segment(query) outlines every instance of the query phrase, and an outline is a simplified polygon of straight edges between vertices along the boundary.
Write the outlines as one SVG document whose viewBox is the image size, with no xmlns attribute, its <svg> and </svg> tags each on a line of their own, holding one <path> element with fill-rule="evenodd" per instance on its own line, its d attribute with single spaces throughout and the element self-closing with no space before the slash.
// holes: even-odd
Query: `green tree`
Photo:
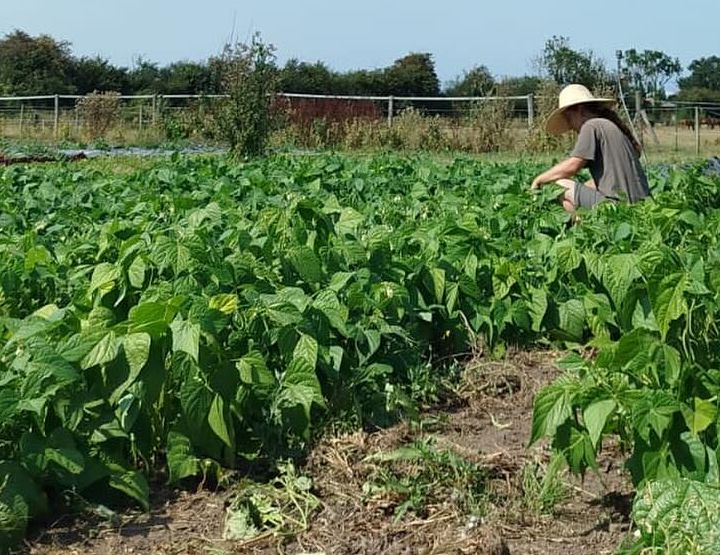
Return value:
<svg viewBox="0 0 720 555">
<path fill-rule="evenodd" d="M 99 57 L 84 57 L 73 59 L 69 73 L 69 78 L 77 94 L 85 95 L 94 91 L 115 91 L 127 94 L 131 93 L 129 76 L 126 68 L 119 68 L 113 65 L 109 61 Z"/>
<path fill-rule="evenodd" d="M 569 38 L 561 36 L 554 36 L 546 42 L 540 61 L 541 69 L 546 76 L 560 85 L 566 85 L 574 83 L 582 84 L 591 89 L 596 89 L 606 85 L 609 81 L 608 73 L 602 60 L 596 57 L 592 51 L 577 51 L 570 47 Z"/>
<path fill-rule="evenodd" d="M 336 89 L 337 85 L 334 73 L 323 63 L 319 61 L 315 63 L 300 62 L 298 59 L 294 58 L 287 61 L 285 65 L 280 72 L 278 87 L 280 91 L 292 93 L 321 94 L 327 94 L 336 93 Z"/>
<path fill-rule="evenodd" d="M 0 92 L 7 95 L 34 95 L 71 93 L 76 92 L 69 78 L 72 62 L 69 42 L 58 41 L 47 35 L 32 36 L 20 30 L 16 30 L 0 39 Z"/>
<path fill-rule="evenodd" d="M 440 83 L 436 73 L 432 55 L 428 53 L 411 53 L 397 60 L 388 68 L 384 72 L 384 79 L 387 93 L 394 95 L 421 96 L 438 96 L 440 92 Z"/>
<path fill-rule="evenodd" d="M 357 70 L 339 74 L 336 78 L 336 92 L 340 94 L 379 95 L 390 94 L 387 82 L 385 78 L 385 70 L 376 69 L 374 70 Z"/>
<path fill-rule="evenodd" d="M 486 96 L 490 95 L 495 85 L 495 81 L 492 75 L 486 66 L 481 65 L 473 67 L 470 71 L 466 71 L 463 75 L 450 82 L 445 91 L 448 96 Z"/>
<path fill-rule="evenodd" d="M 128 74 L 130 82 L 130 87 L 133 94 L 152 94 L 161 92 L 163 84 L 163 76 L 157 63 L 151 62 L 139 56 Z"/>
<path fill-rule="evenodd" d="M 166 94 L 215 94 L 219 93 L 221 89 L 221 85 L 208 64 L 188 61 L 175 62 L 159 70 L 160 81 L 157 85 L 158 89 L 152 92 Z"/>
<path fill-rule="evenodd" d="M 663 52 L 654 50 L 644 50 L 640 52 L 634 49 L 625 50 L 623 58 L 625 72 L 633 88 L 638 91 L 644 96 L 649 96 L 655 99 L 665 98 L 665 86 L 672 78 L 676 78 L 682 72 L 682 67 L 678 58 L 673 58 Z"/>
<path fill-rule="evenodd" d="M 715 56 L 701 58 L 694 60 L 689 64 L 688 68 L 690 75 L 684 78 L 679 79 L 678 83 L 681 89 L 706 89 L 712 91 L 720 91 L 720 57 Z"/>
<path fill-rule="evenodd" d="M 542 79 L 536 76 L 529 76 L 514 77 L 508 77 L 501 79 L 498 83 L 499 88 L 503 90 L 505 95 L 512 96 L 521 96 L 536 93 L 541 85 Z"/>
</svg>

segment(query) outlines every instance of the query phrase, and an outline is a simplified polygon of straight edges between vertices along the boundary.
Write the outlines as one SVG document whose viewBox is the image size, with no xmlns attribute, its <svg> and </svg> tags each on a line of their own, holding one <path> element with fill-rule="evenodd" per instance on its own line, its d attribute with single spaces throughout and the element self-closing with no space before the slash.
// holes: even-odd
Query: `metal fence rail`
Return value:
<svg viewBox="0 0 720 555">
<path fill-rule="evenodd" d="M 416 109 L 422 116 L 437 117 L 444 121 L 461 118 L 478 105 L 497 102 L 504 103 L 517 129 L 532 129 L 536 119 L 536 101 L 541 99 L 533 95 L 465 97 L 424 97 L 368 95 L 336 95 L 289 93 L 278 93 L 277 97 L 291 103 L 301 102 L 315 106 L 309 112 L 313 117 L 322 118 L 324 106 L 337 102 L 347 105 L 370 103 L 375 107 L 373 113 L 385 118 L 388 126 L 392 126 L 396 117 L 409 109 Z M 668 150 L 691 149 L 700 154 L 702 150 L 720 152 L 720 103 L 671 101 L 654 102 L 649 99 L 635 99 L 635 111 L 629 114 L 641 139 L 648 148 L 661 147 Z M 32 134 L 36 132 L 50 134 L 56 139 L 69 128 L 79 132 L 84 124 L 76 103 L 84 97 L 79 95 L 31 95 L 27 96 L 0 96 L 0 136 Z M 141 95 L 121 95 L 120 121 L 127 127 L 142 130 L 153 128 L 169 115 L 181 113 L 195 102 L 227 97 L 223 95 L 178 94 L 170 95 L 145 94 Z M 352 110 L 345 111 L 352 116 Z"/>
</svg>

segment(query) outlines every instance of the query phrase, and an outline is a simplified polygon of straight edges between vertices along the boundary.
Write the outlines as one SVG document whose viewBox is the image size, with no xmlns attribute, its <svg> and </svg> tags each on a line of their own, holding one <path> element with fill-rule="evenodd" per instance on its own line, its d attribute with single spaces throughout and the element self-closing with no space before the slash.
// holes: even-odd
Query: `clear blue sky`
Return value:
<svg viewBox="0 0 720 555">
<path fill-rule="evenodd" d="M 320 60 L 339 71 L 383 67 L 409 52 L 430 52 L 434 56 L 437 72 L 443 84 L 475 65 L 486 65 L 495 76 L 521 75 L 533 72 L 532 62 L 542 50 L 545 41 L 553 35 L 568 36 L 575 49 L 592 50 L 614 68 L 616 49 L 657 49 L 679 58 L 684 67 L 695 58 L 720 54 L 720 0 L 688 0 L 684 2 L 617 0 L 594 1 L 544 0 L 537 1 L 401 0 L 308 0 L 304 1 L 258 0 L 223 0 L 179 1 L 159 0 L 6 0 L 0 13 L 0 35 L 19 28 L 33 35 L 43 33 L 71 42 L 75 55 L 100 55 L 117 65 L 128 66 L 139 56 L 162 65 L 178 60 L 202 60 L 219 52 L 223 44 L 233 35 L 242 42 L 258 30 L 265 41 L 275 44 L 280 64 L 293 57 L 312 62 Z"/>
</svg>

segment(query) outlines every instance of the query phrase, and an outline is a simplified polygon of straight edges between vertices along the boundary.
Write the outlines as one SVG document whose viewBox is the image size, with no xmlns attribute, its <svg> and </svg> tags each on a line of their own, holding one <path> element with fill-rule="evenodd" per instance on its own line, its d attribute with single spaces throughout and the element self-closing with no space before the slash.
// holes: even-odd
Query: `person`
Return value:
<svg viewBox="0 0 720 555">
<path fill-rule="evenodd" d="M 576 143 L 569 157 L 539 175 L 533 180 L 531 188 L 536 189 L 548 183 L 556 183 L 565 189 L 562 201 L 566 211 L 574 213 L 578 207 L 590 208 L 604 201 L 626 201 L 634 203 L 650 195 L 646 174 L 640 162 L 641 147 L 630 130 L 611 107 L 615 102 L 611 99 L 594 97 L 584 85 L 572 84 L 560 91 L 558 108 L 549 117 L 546 126 L 548 133 L 557 135 L 572 130 L 578 132 Z M 574 178 L 586 166 L 593 178 L 583 183 Z"/>
</svg>

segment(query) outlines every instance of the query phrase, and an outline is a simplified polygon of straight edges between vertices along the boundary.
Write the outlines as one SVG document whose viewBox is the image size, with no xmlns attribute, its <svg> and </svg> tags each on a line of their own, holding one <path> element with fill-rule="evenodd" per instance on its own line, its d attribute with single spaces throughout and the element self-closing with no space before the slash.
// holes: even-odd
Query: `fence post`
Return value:
<svg viewBox="0 0 720 555">
<path fill-rule="evenodd" d="M 139 120 L 138 118 L 139 126 L 139 131 L 142 131 L 143 125 L 143 107 L 142 102 L 139 106 Z"/>
<path fill-rule="evenodd" d="M 527 95 L 528 122 L 528 128 L 532 130 L 534 123 L 534 95 L 531 93 Z"/>
<path fill-rule="evenodd" d="M 55 94 L 54 97 L 54 118 L 53 133 L 55 140 L 57 140 L 59 131 L 59 95 Z"/>
<path fill-rule="evenodd" d="M 638 140 L 640 144 L 641 148 L 644 148 L 644 138 L 643 127 L 644 123 L 642 119 L 642 99 L 640 91 L 636 91 L 635 96 L 635 122 L 638 136 Z"/>
<path fill-rule="evenodd" d="M 700 156 L 700 110 L 699 106 L 695 106 L 695 150 L 696 156 Z"/>
<path fill-rule="evenodd" d="M 151 117 L 152 126 L 155 127 L 157 122 L 157 94 L 154 94 L 152 98 L 152 119 Z"/>
<path fill-rule="evenodd" d="M 388 97 L 388 127 L 391 127 L 392 125 L 393 120 L 394 100 L 393 96 Z"/>
</svg>

